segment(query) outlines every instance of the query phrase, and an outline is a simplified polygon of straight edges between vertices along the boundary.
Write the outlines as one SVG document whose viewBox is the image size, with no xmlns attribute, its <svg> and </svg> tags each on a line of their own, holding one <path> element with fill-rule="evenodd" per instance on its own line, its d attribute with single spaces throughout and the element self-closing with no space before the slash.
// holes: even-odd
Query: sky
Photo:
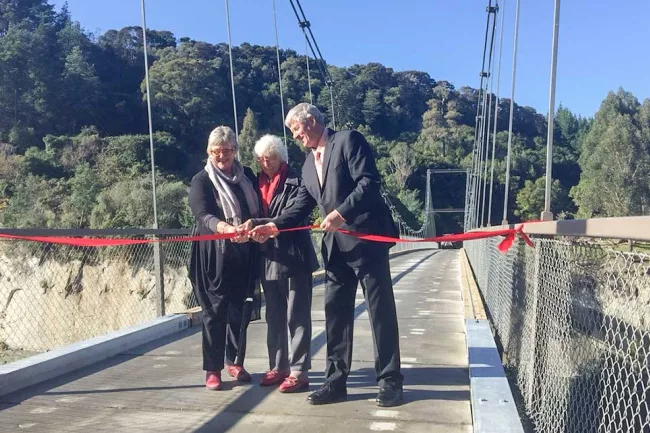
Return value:
<svg viewBox="0 0 650 433">
<path fill-rule="evenodd" d="M 428 72 L 434 80 L 447 80 L 458 88 L 465 85 L 478 88 L 479 84 L 486 24 L 486 0 L 300 0 L 324 59 L 330 64 L 340 66 L 378 62 L 396 71 L 415 70 Z M 556 106 L 561 104 L 582 117 L 592 117 L 608 93 L 621 87 L 633 93 L 640 101 L 650 97 L 650 58 L 648 45 L 650 41 L 650 0 L 607 1 L 603 0 L 566 0 L 561 4 L 558 48 Z M 552 0 L 521 0 L 514 99 L 519 104 L 533 107 L 542 114 L 548 113 L 554 5 Z M 172 31 L 177 38 L 186 37 L 212 43 L 227 42 L 225 2 L 221 0 L 146 0 L 147 26 L 152 29 Z M 142 23 L 141 0 L 67 0 L 73 20 L 80 22 L 85 29 L 96 34 Z M 275 45 L 272 0 L 229 0 L 232 44 Z M 504 17 L 502 59 L 499 63 L 499 28 L 496 35 L 493 92 L 499 87 L 499 96 L 511 97 L 516 0 L 500 0 L 499 24 Z M 306 52 L 305 42 L 289 0 L 275 0 L 280 48 Z M 49 0 L 59 8 L 65 0 Z"/>
</svg>

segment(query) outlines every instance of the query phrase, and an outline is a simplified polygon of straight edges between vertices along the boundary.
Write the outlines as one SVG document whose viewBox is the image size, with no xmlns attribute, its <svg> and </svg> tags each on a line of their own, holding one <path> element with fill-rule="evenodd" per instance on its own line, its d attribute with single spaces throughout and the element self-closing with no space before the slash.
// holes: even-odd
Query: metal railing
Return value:
<svg viewBox="0 0 650 433">
<path fill-rule="evenodd" d="M 641 229 L 650 225 L 650 217 L 546 222 L 525 225 L 524 231 L 531 236 L 536 248 L 531 248 L 520 241 L 505 255 L 497 250 L 498 238 L 466 242 L 465 248 L 503 352 L 503 363 L 522 396 L 522 404 L 536 431 L 541 433 L 650 432 L 650 250 L 622 251 L 628 249 L 627 243 L 614 243 L 604 238 L 650 240 L 650 231 Z"/>
<path fill-rule="evenodd" d="M 152 319 L 163 311 L 167 314 L 181 313 L 198 305 L 187 276 L 190 242 L 160 242 L 162 278 L 157 282 L 154 248 L 156 244 L 144 244 L 104 247 L 76 247 L 57 244 L 25 241 L 0 240 L 0 365 Z M 31 236 L 110 237 L 137 239 L 156 237 L 169 238 L 190 235 L 189 230 L 93 230 L 3 229 L 3 233 Z M 313 232 L 312 238 L 322 268 L 320 243 L 323 233 Z M 400 244 L 392 251 L 403 251 L 428 247 L 423 244 Z"/>
</svg>

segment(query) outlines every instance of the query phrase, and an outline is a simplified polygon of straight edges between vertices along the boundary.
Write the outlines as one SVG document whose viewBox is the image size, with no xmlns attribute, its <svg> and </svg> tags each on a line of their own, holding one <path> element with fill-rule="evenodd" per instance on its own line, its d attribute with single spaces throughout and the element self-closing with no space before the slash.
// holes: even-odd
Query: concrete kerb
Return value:
<svg viewBox="0 0 650 433">
<path fill-rule="evenodd" d="M 19 390 L 57 377 L 88 366 L 152 341 L 200 324 L 202 316 L 200 307 L 196 307 L 185 312 L 161 317 L 136 325 L 128 327 L 93 338 L 78 342 L 24 359 L 0 366 L 0 397 Z M 325 271 L 321 270 L 313 274 L 314 287 L 325 282 Z M 397 252 L 390 254 L 391 259 L 411 252 L 432 249 L 427 247 L 417 249 Z"/>
<path fill-rule="evenodd" d="M 485 309 L 464 248 L 461 253 L 461 280 L 466 314 L 465 325 L 470 381 L 471 404 L 474 433 L 523 433 L 524 431 L 516 406 L 489 323 L 485 318 Z"/>
</svg>

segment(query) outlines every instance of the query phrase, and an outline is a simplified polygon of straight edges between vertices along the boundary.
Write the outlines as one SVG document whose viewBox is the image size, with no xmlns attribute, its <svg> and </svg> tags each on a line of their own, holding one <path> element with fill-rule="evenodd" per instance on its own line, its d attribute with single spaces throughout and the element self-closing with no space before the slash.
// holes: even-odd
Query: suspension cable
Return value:
<svg viewBox="0 0 650 433">
<path fill-rule="evenodd" d="M 484 153 L 485 159 L 483 178 L 483 186 L 481 206 L 481 227 L 485 224 L 484 220 L 486 200 L 488 159 L 489 151 L 489 133 L 491 120 L 492 98 L 492 86 L 493 80 L 492 76 L 493 54 L 494 43 L 498 9 L 498 0 L 493 8 L 490 12 L 494 14 L 492 24 L 491 36 L 488 65 L 489 87 L 489 106 L 487 116 L 487 128 L 484 132 L 483 138 L 485 139 L 485 149 Z M 488 87 L 488 83 L 486 83 L 486 88 Z"/>
<path fill-rule="evenodd" d="M 491 39 L 488 70 L 491 66 L 492 47 L 493 45 L 494 23 L 492 27 L 492 37 L 490 37 L 490 22 L 492 15 L 496 13 L 498 7 L 492 7 L 491 0 L 489 0 L 487 9 L 486 32 L 484 43 L 483 63 L 481 73 L 481 86 L 480 91 L 483 95 L 482 102 L 477 109 L 481 109 L 480 121 L 478 126 L 476 145 L 478 158 L 475 167 L 473 199 L 472 211 L 473 217 L 473 227 L 479 226 L 481 215 L 481 181 L 483 169 L 483 160 L 485 153 L 483 144 L 485 135 L 487 104 L 487 99 L 486 95 L 488 86 L 487 80 L 485 80 L 485 86 L 483 86 L 484 80 L 489 77 L 489 73 L 485 69 L 485 63 L 488 39 Z"/>
<path fill-rule="evenodd" d="M 278 71 L 278 77 L 280 93 L 280 97 L 282 116 L 282 129 L 284 136 L 284 143 L 287 147 L 287 139 L 286 128 L 284 127 L 285 111 L 284 107 L 283 90 L 281 68 L 280 54 L 279 47 L 279 39 L 277 22 L 276 11 L 276 7 L 275 0 L 272 0 L 273 14 L 274 26 L 275 30 L 276 46 L 276 52 Z"/>
<path fill-rule="evenodd" d="M 149 70 L 148 59 L 148 51 L 146 33 L 147 26 L 146 25 L 145 0 L 141 0 L 142 23 L 143 41 L 145 76 L 147 102 L 148 122 L 149 134 L 151 161 L 152 191 L 153 197 L 153 228 L 158 229 L 157 199 L 156 188 L 155 170 L 154 147 L 151 102 L 150 82 L 148 68 Z"/>
<path fill-rule="evenodd" d="M 502 56 L 503 33 L 504 29 L 506 0 L 504 0 L 501 9 L 500 35 L 499 42 L 499 51 L 498 58 L 497 77 L 496 92 L 495 97 L 496 99 L 494 117 L 494 125 L 492 147 L 491 167 L 490 172 L 490 187 L 489 194 L 488 217 L 488 225 L 491 225 L 491 217 L 493 193 L 493 184 L 494 176 L 495 156 L 496 140 L 498 119 L 499 103 L 500 77 L 501 72 Z"/>
<path fill-rule="evenodd" d="M 481 226 L 484 226 L 486 223 L 484 219 L 486 215 L 485 210 L 487 198 L 486 196 L 487 190 L 487 179 L 489 155 L 490 132 L 492 120 L 492 112 L 493 96 L 492 92 L 493 86 L 493 76 L 490 68 L 489 92 L 487 122 L 487 127 L 485 135 L 485 160 L 483 178 L 482 204 L 481 213 Z M 488 220 L 487 224 L 489 224 Z"/>
<path fill-rule="evenodd" d="M 504 197 L 503 216 L 502 225 L 507 225 L 507 210 L 509 195 L 510 169 L 511 157 L 512 135 L 514 107 L 515 85 L 516 71 L 518 38 L 519 26 L 520 4 L 520 0 L 517 0 L 515 16 L 515 30 L 514 35 L 513 58 L 510 107 L 509 119 L 508 142 L 507 148 L 506 169 L 505 188 Z"/>
<path fill-rule="evenodd" d="M 478 157 L 475 178 L 476 180 L 474 186 L 475 190 L 474 194 L 475 200 L 473 211 L 474 215 L 474 227 L 480 226 L 479 218 L 480 214 L 480 208 L 481 176 L 483 164 L 483 136 L 487 96 L 486 98 L 487 91 L 483 87 L 481 91 L 483 95 L 481 107 L 480 121 L 477 144 L 478 150 Z M 483 74 L 487 74 L 484 71 Z"/>
<path fill-rule="evenodd" d="M 229 0 L 225 0 L 226 19 L 228 40 L 229 56 L 231 83 L 233 102 L 234 126 L 235 132 L 237 139 L 239 139 L 239 135 L 237 115 L 236 98 L 235 94 L 234 75 L 233 64 L 232 47 L 231 36 L 230 23 L 229 4 Z M 237 157 L 239 157 L 239 150 L 237 153 Z"/>
<path fill-rule="evenodd" d="M 306 53 L 305 57 L 306 59 L 307 73 L 307 77 L 309 94 L 309 98 L 310 104 L 314 105 L 313 104 L 313 99 L 311 83 L 310 71 L 309 60 L 308 43 L 308 39 L 306 35 L 305 36 L 305 41 Z"/>
<path fill-rule="evenodd" d="M 291 0 L 289 1 L 307 41 L 308 46 L 316 60 L 316 64 L 321 74 L 326 85 L 330 91 L 330 95 L 332 114 L 332 125 L 335 130 L 336 126 L 334 116 L 334 108 L 335 96 L 334 82 L 330 74 L 325 61 L 322 55 L 315 38 L 311 29 L 310 22 L 307 20 L 299 0 Z M 339 112 L 345 112 L 345 109 L 342 108 L 337 100 L 336 102 L 338 107 Z M 295 7 L 297 3 L 298 8 Z"/>
<path fill-rule="evenodd" d="M 481 77 L 478 95 L 477 96 L 477 111 L 475 119 L 475 125 L 474 142 L 472 154 L 472 170 L 470 192 L 469 208 L 466 215 L 469 215 L 468 222 L 469 228 L 474 228 L 476 225 L 475 211 L 477 204 L 477 187 L 478 179 L 477 175 L 479 166 L 479 161 L 480 157 L 479 152 L 480 151 L 478 141 L 480 128 L 480 124 L 479 120 L 483 121 L 479 115 L 481 109 L 482 103 L 483 81 L 485 77 L 485 60 L 487 52 L 487 47 L 490 19 L 490 15 L 488 14 L 486 22 L 486 27 L 484 41 L 484 45 L 481 72 L 480 77 Z M 491 0 L 488 0 L 488 11 L 491 7 Z"/>
</svg>

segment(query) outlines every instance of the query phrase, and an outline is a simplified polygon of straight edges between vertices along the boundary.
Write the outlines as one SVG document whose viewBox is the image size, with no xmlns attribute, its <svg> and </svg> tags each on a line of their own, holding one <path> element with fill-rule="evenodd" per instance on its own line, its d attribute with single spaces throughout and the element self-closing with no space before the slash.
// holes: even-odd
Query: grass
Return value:
<svg viewBox="0 0 650 433">
<path fill-rule="evenodd" d="M 650 254 L 650 242 L 643 242 L 633 241 L 632 246 L 632 252 Z M 629 252 L 629 246 L 627 242 L 622 242 L 618 243 L 614 243 L 609 245 L 612 249 L 616 251 Z"/>
</svg>

